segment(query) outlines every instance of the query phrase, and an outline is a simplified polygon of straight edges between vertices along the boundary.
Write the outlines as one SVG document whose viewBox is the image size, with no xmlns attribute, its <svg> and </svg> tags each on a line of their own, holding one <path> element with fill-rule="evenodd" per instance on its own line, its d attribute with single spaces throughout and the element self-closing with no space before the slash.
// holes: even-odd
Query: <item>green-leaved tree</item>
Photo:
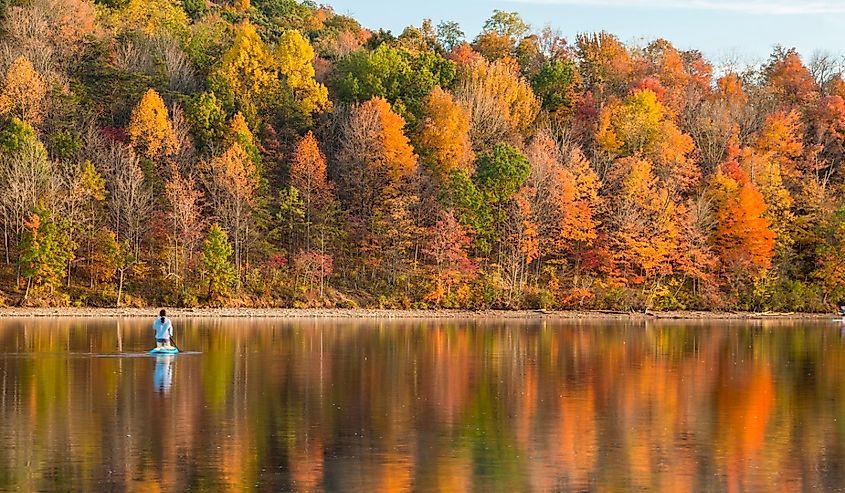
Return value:
<svg viewBox="0 0 845 493">
<path fill-rule="evenodd" d="M 210 301 L 224 297 L 228 294 L 228 290 L 236 283 L 236 277 L 235 268 L 230 259 L 234 250 L 229 242 L 226 232 L 216 223 L 211 227 L 203 244 L 201 260 L 208 282 L 208 297 Z"/>
</svg>

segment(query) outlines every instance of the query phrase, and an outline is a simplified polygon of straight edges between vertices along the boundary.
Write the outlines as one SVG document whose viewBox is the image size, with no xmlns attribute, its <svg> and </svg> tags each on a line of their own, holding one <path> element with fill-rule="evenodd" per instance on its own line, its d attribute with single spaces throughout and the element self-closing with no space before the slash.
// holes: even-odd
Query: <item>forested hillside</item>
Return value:
<svg viewBox="0 0 845 493">
<path fill-rule="evenodd" d="M 400 34 L 368 29 L 327 7 L 290 0 L 102 0 L 6 0 L 0 40 L 0 215 L 3 226 L 2 291 L 5 304 L 302 306 L 387 307 L 825 310 L 845 294 L 845 87 L 838 60 L 826 55 L 803 60 L 794 50 L 776 48 L 765 65 L 716 68 L 697 51 L 680 51 L 663 38 L 633 47 L 606 33 L 585 33 L 568 40 L 551 29 L 528 25 L 515 13 L 495 11 L 477 36 L 450 22 L 409 27 Z"/>
</svg>

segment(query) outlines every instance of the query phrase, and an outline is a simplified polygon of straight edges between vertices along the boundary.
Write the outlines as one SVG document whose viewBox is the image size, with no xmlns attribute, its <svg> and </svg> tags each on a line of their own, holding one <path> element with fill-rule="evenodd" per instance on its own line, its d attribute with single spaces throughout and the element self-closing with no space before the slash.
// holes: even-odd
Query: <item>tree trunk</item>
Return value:
<svg viewBox="0 0 845 493">
<path fill-rule="evenodd" d="M 10 263 L 9 242 L 8 231 L 8 227 L 9 226 L 4 223 L 4 240 L 5 260 L 7 265 L 11 264 Z"/>
<path fill-rule="evenodd" d="M 121 306 L 121 300 L 123 288 L 124 278 L 125 269 L 120 269 L 119 280 L 119 288 L 116 302 L 116 306 L 119 307 Z"/>
</svg>

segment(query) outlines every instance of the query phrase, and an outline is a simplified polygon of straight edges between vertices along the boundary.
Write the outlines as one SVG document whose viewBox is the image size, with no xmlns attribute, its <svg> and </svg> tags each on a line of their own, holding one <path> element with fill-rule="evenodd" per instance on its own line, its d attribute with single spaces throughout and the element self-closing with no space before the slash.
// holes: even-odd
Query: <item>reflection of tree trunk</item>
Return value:
<svg viewBox="0 0 845 493">
<path fill-rule="evenodd" d="M 244 243 L 243 264 L 245 269 L 249 269 L 250 265 L 249 254 L 250 222 L 247 222 L 245 228 Z"/>
<path fill-rule="evenodd" d="M 121 329 L 120 324 L 121 323 L 117 322 L 116 327 L 118 346 L 118 352 L 123 352 L 122 337 L 122 333 Z"/>
<path fill-rule="evenodd" d="M 94 288 L 93 261 L 93 246 L 92 237 L 94 233 L 96 225 L 96 213 L 92 205 L 91 218 L 91 223 L 87 237 L 87 255 L 88 265 L 90 280 L 90 288 Z"/>
</svg>

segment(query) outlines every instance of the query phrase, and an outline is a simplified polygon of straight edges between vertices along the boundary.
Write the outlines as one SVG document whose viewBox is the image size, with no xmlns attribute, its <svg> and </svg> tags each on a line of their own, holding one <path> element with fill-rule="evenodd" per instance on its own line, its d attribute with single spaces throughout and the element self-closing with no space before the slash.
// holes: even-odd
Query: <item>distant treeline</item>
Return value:
<svg viewBox="0 0 845 493">
<path fill-rule="evenodd" d="M 379 307 L 825 310 L 845 295 L 845 87 L 840 58 L 819 53 L 804 62 L 795 50 L 776 48 L 764 66 L 714 68 L 698 51 L 680 51 L 662 38 L 641 46 L 626 46 L 610 33 L 580 34 L 570 41 L 551 29 L 534 30 L 514 12 L 496 11 L 471 41 L 455 22 L 407 27 L 400 35 L 370 30 L 325 6 L 290 0 L 102 0 L 9 0 L 3 10 L 0 37 L 0 220 L 3 226 L 2 290 L 7 304 L 99 305 L 362 306 Z"/>
</svg>

